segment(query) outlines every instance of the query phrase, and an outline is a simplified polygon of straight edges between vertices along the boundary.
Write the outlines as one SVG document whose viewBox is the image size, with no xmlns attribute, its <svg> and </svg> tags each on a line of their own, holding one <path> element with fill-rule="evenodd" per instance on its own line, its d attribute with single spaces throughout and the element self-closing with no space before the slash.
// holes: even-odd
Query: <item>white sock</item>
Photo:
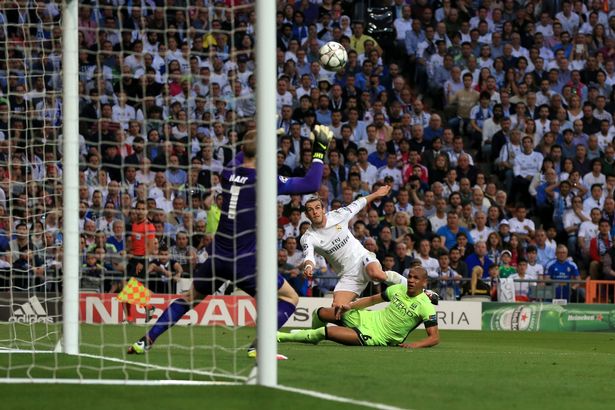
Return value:
<svg viewBox="0 0 615 410">
<path fill-rule="evenodd" d="M 405 278 L 397 272 L 388 270 L 390 271 L 385 271 L 387 277 L 386 282 L 388 284 L 402 284 L 406 283 L 406 278 Z"/>
</svg>

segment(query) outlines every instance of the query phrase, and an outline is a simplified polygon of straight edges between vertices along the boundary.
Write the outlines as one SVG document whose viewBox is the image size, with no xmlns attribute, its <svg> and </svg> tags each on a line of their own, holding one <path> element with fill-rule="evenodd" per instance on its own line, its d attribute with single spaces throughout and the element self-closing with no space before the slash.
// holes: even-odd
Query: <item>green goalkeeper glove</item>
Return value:
<svg viewBox="0 0 615 410">
<path fill-rule="evenodd" d="M 316 125 L 314 129 L 310 134 L 310 138 L 313 144 L 312 153 L 312 159 L 318 159 L 323 161 L 330 142 L 333 138 L 333 133 L 327 126 L 323 125 Z"/>
</svg>

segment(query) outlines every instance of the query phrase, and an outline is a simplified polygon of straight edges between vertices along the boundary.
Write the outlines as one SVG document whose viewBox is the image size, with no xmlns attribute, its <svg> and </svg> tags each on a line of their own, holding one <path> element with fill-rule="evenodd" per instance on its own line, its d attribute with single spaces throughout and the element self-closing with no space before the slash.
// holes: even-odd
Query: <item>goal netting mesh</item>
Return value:
<svg viewBox="0 0 615 410">
<path fill-rule="evenodd" d="M 254 3 L 249 1 L 175 0 L 104 0 L 79 2 L 79 213 L 80 247 L 79 356 L 62 354 L 63 227 L 63 164 L 62 1 L 4 1 L 0 7 L 0 282 L 0 379 L 140 380 L 246 381 L 255 362 L 245 352 L 255 335 L 254 324 L 256 309 L 252 298 L 235 293 L 207 299 L 158 340 L 150 355 L 127 356 L 127 347 L 142 336 L 169 303 L 191 285 L 193 273 L 211 255 L 207 254 L 220 213 L 218 173 L 235 154 L 237 142 L 247 129 L 254 128 Z M 138 217 L 137 206 L 144 201 L 148 219 L 156 229 L 155 246 L 139 259 L 140 234 L 130 231 Z M 121 290 L 126 299 L 118 300 Z"/>
</svg>

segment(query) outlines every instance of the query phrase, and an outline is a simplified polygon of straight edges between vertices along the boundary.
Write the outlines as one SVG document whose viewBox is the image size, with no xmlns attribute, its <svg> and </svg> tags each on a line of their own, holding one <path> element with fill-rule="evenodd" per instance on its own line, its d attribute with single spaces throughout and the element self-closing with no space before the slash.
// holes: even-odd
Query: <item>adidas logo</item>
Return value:
<svg viewBox="0 0 615 410">
<path fill-rule="evenodd" d="M 48 316 L 46 311 L 36 296 L 32 296 L 27 302 L 23 304 L 15 310 L 13 316 L 9 317 L 9 322 L 16 323 L 53 323 L 53 318 Z"/>
</svg>

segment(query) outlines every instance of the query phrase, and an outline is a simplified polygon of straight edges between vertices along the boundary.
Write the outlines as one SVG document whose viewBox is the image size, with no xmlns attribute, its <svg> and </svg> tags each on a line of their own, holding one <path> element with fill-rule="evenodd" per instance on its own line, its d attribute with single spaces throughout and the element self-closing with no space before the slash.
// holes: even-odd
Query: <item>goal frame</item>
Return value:
<svg viewBox="0 0 615 410">
<path fill-rule="evenodd" d="M 255 0 L 257 24 L 255 35 L 257 67 L 257 88 L 256 93 L 257 115 L 257 132 L 259 136 L 257 166 L 258 171 L 257 190 L 257 265 L 258 285 L 257 324 L 258 352 L 255 383 L 269 387 L 277 387 L 276 333 L 277 329 L 277 285 L 276 224 L 277 188 L 276 139 L 267 136 L 275 136 L 276 100 L 270 96 L 276 85 L 276 2 L 264 0 Z M 57 351 L 70 355 L 79 355 L 80 328 L 79 317 L 79 158 L 79 81 L 78 0 L 64 0 L 62 10 L 63 48 L 62 65 L 63 99 L 63 204 L 63 316 L 62 341 Z M 138 384 L 184 384 L 184 381 L 165 380 L 161 381 L 65 379 L 35 379 L 3 379 L 8 383 L 25 383 Z M 218 382 L 203 382 L 202 384 L 218 384 Z M 192 382 L 186 384 L 201 384 Z"/>
</svg>

